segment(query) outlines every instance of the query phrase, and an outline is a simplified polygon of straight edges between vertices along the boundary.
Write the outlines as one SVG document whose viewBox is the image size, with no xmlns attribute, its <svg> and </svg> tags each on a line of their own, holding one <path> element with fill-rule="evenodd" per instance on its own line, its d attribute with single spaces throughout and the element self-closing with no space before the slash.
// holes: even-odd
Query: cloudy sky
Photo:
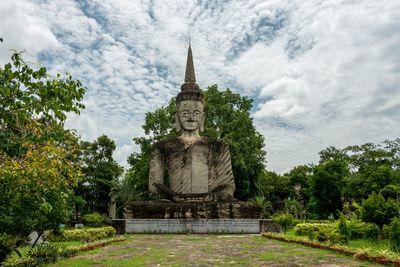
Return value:
<svg viewBox="0 0 400 267">
<path fill-rule="evenodd" d="M 9 60 L 10 49 L 25 50 L 32 61 L 39 61 L 52 72 L 69 72 L 83 83 L 87 90 L 84 101 L 87 107 L 80 116 L 69 116 L 67 127 L 76 129 L 84 140 L 93 140 L 103 133 L 116 140 L 118 148 L 114 157 L 125 166 L 127 155 L 138 150 L 131 138 L 143 135 L 142 125 L 145 113 L 166 104 L 170 98 L 178 93 L 184 76 L 188 40 L 191 38 L 198 83 L 203 88 L 215 84 L 254 99 L 253 117 L 257 128 L 266 138 L 267 169 L 283 173 L 294 166 L 318 161 L 318 152 L 328 146 L 342 147 L 400 137 L 400 1 L 364 0 L 278 0 L 224 1 L 78 0 L 0 0 L 0 36 L 5 40 L 0 46 L 0 61 L 2 65 Z"/>
</svg>

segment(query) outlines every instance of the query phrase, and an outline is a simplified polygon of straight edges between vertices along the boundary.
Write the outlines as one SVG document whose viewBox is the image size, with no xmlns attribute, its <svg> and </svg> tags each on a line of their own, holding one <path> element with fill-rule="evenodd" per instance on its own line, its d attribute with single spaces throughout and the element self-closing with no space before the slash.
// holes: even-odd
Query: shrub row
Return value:
<svg viewBox="0 0 400 267">
<path fill-rule="evenodd" d="M 296 225 L 295 229 L 296 235 L 312 237 L 317 237 L 322 234 L 328 236 L 337 234 L 338 228 L 338 222 L 331 222 L 329 223 L 301 223 Z M 367 223 L 357 220 L 351 220 L 346 222 L 348 231 L 350 235 L 350 239 L 363 239 L 367 238 L 374 239 L 378 238 L 379 228 L 375 224 Z M 388 236 L 389 229 L 386 226 L 384 229 L 384 236 Z"/>
<path fill-rule="evenodd" d="M 55 262 L 61 258 L 65 257 L 69 258 L 75 256 L 78 252 L 83 251 L 91 250 L 100 247 L 104 246 L 110 243 L 115 242 L 125 241 L 125 237 L 117 237 L 104 240 L 96 241 L 79 246 L 70 246 L 65 248 L 49 244 L 43 244 L 36 246 L 33 250 L 29 252 L 27 257 L 17 258 L 10 258 L 5 261 L 1 264 L 1 267 L 33 267 L 40 266 L 46 264 Z"/>
<path fill-rule="evenodd" d="M 379 229 L 375 224 L 367 223 L 357 220 L 349 220 L 351 221 L 347 221 L 347 226 L 350 233 L 350 238 L 353 239 L 366 239 L 364 238 L 374 239 L 378 238 L 379 230 Z"/>
<path fill-rule="evenodd" d="M 342 244 L 347 242 L 339 235 L 338 230 L 338 223 L 300 223 L 295 226 L 295 231 L 296 235 L 307 236 L 311 240 L 316 240 L 320 242 L 328 242 L 334 244 Z"/>
<path fill-rule="evenodd" d="M 316 232 L 329 232 L 333 231 L 338 228 L 336 223 L 298 223 L 294 228 L 296 235 L 305 236 L 310 236 L 314 234 Z"/>
<path fill-rule="evenodd" d="M 51 233 L 47 237 L 49 241 L 82 241 L 89 242 L 97 240 L 111 237 L 115 236 L 116 232 L 116 231 L 113 227 L 109 226 L 108 227 L 94 228 L 89 228 L 69 229 L 65 230 L 58 236 Z"/>
<path fill-rule="evenodd" d="M 84 222 L 86 226 L 93 227 L 99 227 L 108 225 L 110 222 L 110 221 L 106 215 L 103 215 L 97 212 L 92 213 L 88 214 L 87 214 L 83 216 L 83 222 Z"/>
</svg>

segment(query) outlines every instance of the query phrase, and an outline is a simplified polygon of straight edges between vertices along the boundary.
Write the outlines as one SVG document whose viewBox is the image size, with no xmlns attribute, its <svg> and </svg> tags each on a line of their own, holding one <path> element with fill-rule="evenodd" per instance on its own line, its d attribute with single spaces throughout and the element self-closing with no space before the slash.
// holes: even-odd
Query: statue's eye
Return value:
<svg viewBox="0 0 400 267">
<path fill-rule="evenodd" d="M 200 116 L 200 111 L 194 111 L 193 115 L 194 113 L 194 116 Z"/>
<path fill-rule="evenodd" d="M 188 113 L 187 111 L 183 111 L 182 113 L 181 111 L 181 115 L 184 117 L 185 117 L 189 114 Z"/>
</svg>

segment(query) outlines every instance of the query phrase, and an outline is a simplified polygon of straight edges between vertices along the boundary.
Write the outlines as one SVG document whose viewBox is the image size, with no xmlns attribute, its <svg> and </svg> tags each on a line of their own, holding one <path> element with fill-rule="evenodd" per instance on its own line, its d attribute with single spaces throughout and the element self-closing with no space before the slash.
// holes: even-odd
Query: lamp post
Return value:
<svg viewBox="0 0 400 267">
<path fill-rule="evenodd" d="M 297 182 L 298 183 L 295 183 L 293 187 L 294 187 L 295 193 L 296 191 L 297 196 L 300 206 L 300 212 L 299 217 L 304 217 L 302 216 L 304 213 L 302 199 L 300 193 L 300 191 L 302 187 L 301 183 Z"/>
<path fill-rule="evenodd" d="M 297 194 L 299 195 L 299 193 L 301 189 L 301 187 L 302 187 L 300 183 L 295 183 L 294 186 L 294 188 Z"/>
</svg>

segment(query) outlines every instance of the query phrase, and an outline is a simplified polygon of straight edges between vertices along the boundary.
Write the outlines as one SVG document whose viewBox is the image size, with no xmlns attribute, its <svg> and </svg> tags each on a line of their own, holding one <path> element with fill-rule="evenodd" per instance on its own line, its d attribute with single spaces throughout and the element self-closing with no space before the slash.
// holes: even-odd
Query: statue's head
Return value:
<svg viewBox="0 0 400 267">
<path fill-rule="evenodd" d="M 204 118 L 205 120 L 203 103 L 201 101 L 189 100 L 184 100 L 177 105 L 177 111 L 175 117 L 177 130 L 182 132 L 182 135 L 191 135 L 198 136 L 200 131 L 204 131 Z"/>
<path fill-rule="evenodd" d="M 205 117 L 204 110 L 204 101 L 202 93 L 197 87 L 196 90 L 183 90 L 178 94 L 177 101 L 177 111 L 175 115 L 176 125 L 177 130 L 182 132 L 182 135 L 194 136 L 198 136 L 200 131 L 204 131 L 204 121 Z"/>
</svg>

